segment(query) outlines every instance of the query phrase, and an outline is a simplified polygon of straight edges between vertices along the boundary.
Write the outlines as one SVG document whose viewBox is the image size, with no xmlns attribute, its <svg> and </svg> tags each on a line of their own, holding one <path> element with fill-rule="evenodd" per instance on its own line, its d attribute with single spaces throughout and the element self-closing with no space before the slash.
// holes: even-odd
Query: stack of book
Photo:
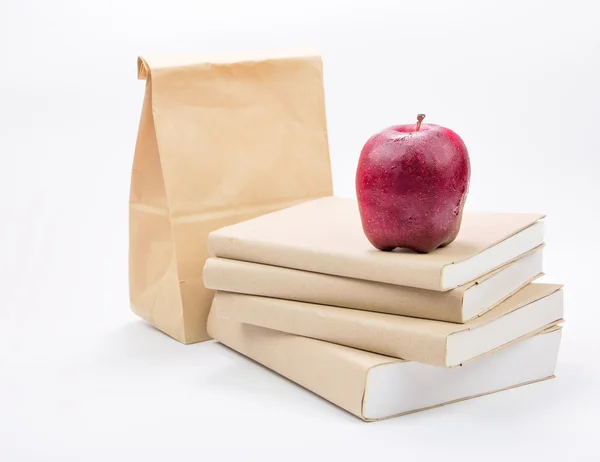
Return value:
<svg viewBox="0 0 600 462">
<path fill-rule="evenodd" d="M 208 332 L 213 338 L 299 384 L 365 420 L 377 420 L 422 410 L 554 377 L 555 366 L 560 343 L 563 312 L 563 286 L 533 282 L 542 275 L 542 258 L 544 245 L 543 216 L 535 214 L 465 213 L 457 240 L 426 255 L 403 249 L 385 253 L 374 248 L 364 236 L 356 200 L 328 197 L 307 202 L 214 231 L 208 237 L 209 255 L 202 272 L 205 286 L 216 291 L 208 321 Z"/>
</svg>

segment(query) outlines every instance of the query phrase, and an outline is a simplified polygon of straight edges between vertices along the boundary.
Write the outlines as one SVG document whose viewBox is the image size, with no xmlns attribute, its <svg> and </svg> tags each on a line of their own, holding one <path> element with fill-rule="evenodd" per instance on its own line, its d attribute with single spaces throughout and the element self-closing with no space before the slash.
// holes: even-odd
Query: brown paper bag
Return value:
<svg viewBox="0 0 600 462">
<path fill-rule="evenodd" d="M 300 53 L 286 56 L 242 56 L 207 58 L 183 56 L 138 58 L 138 78 L 147 81 L 132 170 L 130 201 L 129 287 L 132 310 L 145 320 L 182 343 L 192 343 L 208 339 L 206 323 L 213 292 L 205 288 L 202 281 L 202 270 L 207 254 L 206 236 L 215 229 L 290 206 L 303 201 L 333 194 L 327 135 L 321 58 L 313 54 Z"/>
</svg>

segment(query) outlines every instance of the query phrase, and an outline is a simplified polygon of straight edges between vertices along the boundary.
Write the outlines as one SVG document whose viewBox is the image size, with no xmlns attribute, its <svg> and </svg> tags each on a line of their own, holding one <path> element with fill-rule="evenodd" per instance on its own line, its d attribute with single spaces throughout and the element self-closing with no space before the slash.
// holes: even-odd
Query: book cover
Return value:
<svg viewBox="0 0 600 462">
<path fill-rule="evenodd" d="M 222 317 L 249 324 L 326 341 L 390 356 L 442 367 L 455 367 L 505 347 L 514 342 L 535 334 L 562 321 L 563 311 L 563 294 L 561 285 L 531 283 L 490 311 L 468 323 L 460 324 L 379 313 L 234 293 L 217 292 L 212 305 L 218 309 Z"/>
<path fill-rule="evenodd" d="M 208 332 L 216 340 L 313 392 L 343 409 L 366 421 L 373 421 L 420 411 L 543 380 L 553 378 L 561 334 L 559 326 L 517 343 L 497 353 L 459 368 L 448 369 L 402 360 L 309 338 L 272 330 L 228 320 L 220 316 L 218 307 L 212 307 L 208 321 Z"/>
<path fill-rule="evenodd" d="M 449 245 L 427 254 L 421 254 L 404 249 L 385 252 L 375 249 L 364 236 L 356 200 L 327 197 L 310 201 L 210 232 L 208 239 L 209 256 L 219 257 L 392 284 L 441 291 L 450 290 L 480 277 L 543 244 L 543 215 L 535 214 L 481 213 L 465 212 L 458 238 Z"/>
<path fill-rule="evenodd" d="M 542 275 L 542 245 L 522 257 L 478 279 L 451 290 L 443 292 L 299 270 L 217 257 L 212 257 L 207 260 L 203 269 L 203 278 L 206 288 L 214 290 L 255 295 L 392 314 L 459 323 L 464 323 L 488 311 L 535 279 Z"/>
</svg>

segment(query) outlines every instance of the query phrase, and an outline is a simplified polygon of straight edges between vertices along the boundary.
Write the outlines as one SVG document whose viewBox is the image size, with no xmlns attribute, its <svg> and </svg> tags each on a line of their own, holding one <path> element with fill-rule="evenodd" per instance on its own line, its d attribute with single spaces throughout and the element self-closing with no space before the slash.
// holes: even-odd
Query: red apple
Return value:
<svg viewBox="0 0 600 462">
<path fill-rule="evenodd" d="M 397 248 L 406 248 L 422 253 L 427 253 L 454 241 L 459 231 L 470 180 L 470 163 L 467 149 L 461 138 L 453 130 L 433 124 L 422 124 L 425 115 L 419 113 L 416 124 L 392 126 L 372 136 L 366 143 L 361 152 L 356 173 L 356 188 L 359 211 L 365 235 L 374 247 L 385 252 Z"/>
</svg>

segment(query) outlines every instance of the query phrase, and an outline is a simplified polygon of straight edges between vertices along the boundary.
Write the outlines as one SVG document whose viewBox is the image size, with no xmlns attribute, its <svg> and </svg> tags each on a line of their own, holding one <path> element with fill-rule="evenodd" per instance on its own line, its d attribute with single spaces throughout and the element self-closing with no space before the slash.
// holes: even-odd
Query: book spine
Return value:
<svg viewBox="0 0 600 462">
<path fill-rule="evenodd" d="M 401 359 L 416 361 L 437 366 L 446 366 L 446 354 L 447 336 L 428 323 L 440 324 L 439 322 L 336 307 L 262 297 L 221 292 L 217 292 L 213 302 L 213 307 L 218 307 L 222 317 L 244 323 L 333 343 Z"/>
<path fill-rule="evenodd" d="M 207 259 L 203 271 L 204 284 L 208 289 L 268 297 L 384 313 L 459 323 L 463 323 L 463 300 L 464 290 L 460 289 L 446 292 L 440 292 L 356 279 L 233 260 L 215 257 Z"/>
<path fill-rule="evenodd" d="M 218 307 L 213 306 L 209 315 L 207 327 L 211 337 L 238 352 L 302 386 L 347 411 L 363 419 L 363 398 L 365 391 L 367 376 L 370 367 L 394 361 L 389 358 L 384 358 L 377 355 L 369 355 L 361 354 L 362 361 L 357 361 L 355 352 L 347 348 L 312 339 L 301 337 L 228 320 L 221 316 Z"/>
</svg>

